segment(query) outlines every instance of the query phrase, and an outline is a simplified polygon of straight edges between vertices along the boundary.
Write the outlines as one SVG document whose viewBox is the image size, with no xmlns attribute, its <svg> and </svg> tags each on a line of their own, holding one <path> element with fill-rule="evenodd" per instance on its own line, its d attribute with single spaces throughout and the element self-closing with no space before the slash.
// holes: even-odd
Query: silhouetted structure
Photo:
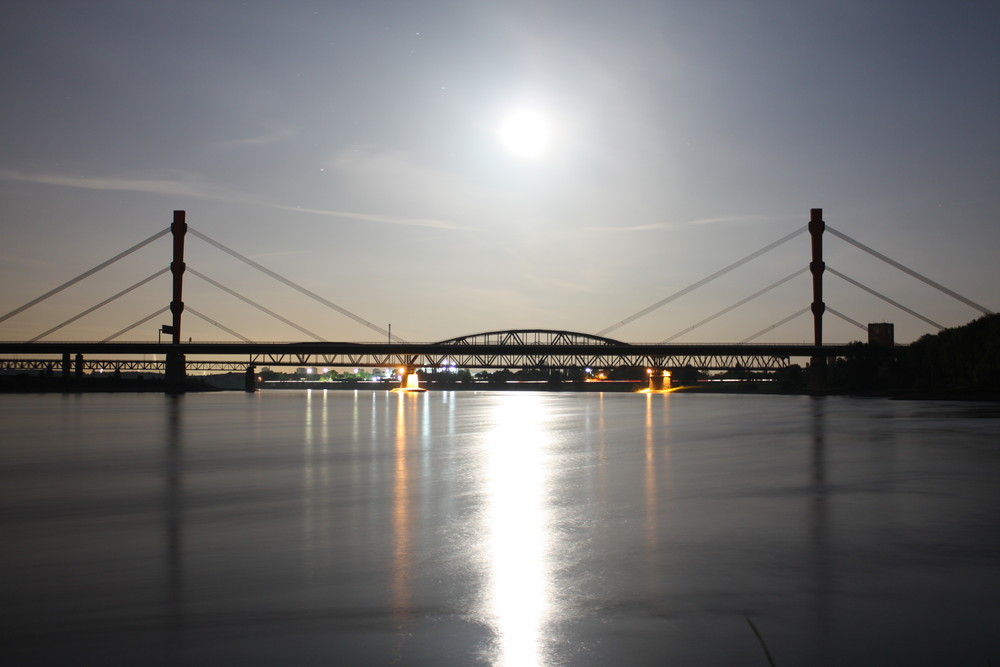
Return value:
<svg viewBox="0 0 1000 667">
<path fill-rule="evenodd" d="M 869 323 L 868 328 L 868 343 L 872 345 L 888 348 L 894 347 L 894 325 L 891 323 Z"/>
<path fill-rule="evenodd" d="M 181 341 L 181 324 L 184 307 L 183 296 L 183 275 L 185 270 L 184 255 L 184 239 L 188 228 L 186 222 L 186 211 L 176 210 L 170 228 L 173 239 L 173 257 L 170 267 L 172 277 L 173 297 L 169 307 L 172 314 L 172 324 L 163 332 L 172 334 L 172 344 L 178 348 Z M 185 355 L 176 349 L 166 354 L 166 375 L 168 391 L 175 393 L 183 392 L 186 376 Z"/>
<path fill-rule="evenodd" d="M 810 264 L 810 271 L 812 275 L 813 297 L 811 308 L 814 324 L 814 345 L 819 349 L 823 344 L 823 324 L 822 319 L 826 308 L 823 298 L 823 274 L 825 270 L 825 263 L 823 259 L 823 240 L 822 236 L 825 230 L 825 223 L 823 219 L 822 209 L 811 209 L 808 227 L 811 238 L 812 258 Z M 809 376 L 809 389 L 814 392 L 822 392 L 826 386 L 826 357 L 821 355 L 811 357 Z"/>
<path fill-rule="evenodd" d="M 942 326 L 825 265 L 823 254 L 823 234 L 827 231 L 904 272 L 988 315 L 990 311 L 826 225 L 822 209 L 811 209 L 808 227 L 800 228 L 594 335 L 541 329 L 521 329 L 486 332 L 433 343 L 409 343 L 193 229 L 188 228 L 185 211 L 175 211 L 171 226 L 22 306 L 0 316 L 0 323 L 104 268 L 166 234 L 172 234 L 172 299 L 167 306 L 98 342 L 50 343 L 39 340 L 167 272 L 166 267 L 24 343 L 0 343 L 0 354 L 19 355 L 15 358 L 0 358 L 0 370 L 40 370 L 50 374 L 61 364 L 63 380 L 82 377 L 85 372 L 122 371 L 164 372 L 169 392 L 185 391 L 187 370 L 238 371 L 244 373 L 244 388 L 252 392 L 256 386 L 255 366 L 391 367 L 397 369 L 436 368 L 496 369 L 533 368 L 565 381 L 566 371 L 577 373 L 585 368 L 617 369 L 638 368 L 655 370 L 732 371 L 748 376 L 790 369 L 790 357 L 811 358 L 807 385 L 816 393 L 826 388 L 828 358 L 859 354 L 857 346 L 823 344 L 823 316 L 827 311 L 860 328 L 865 326 L 827 306 L 823 299 L 823 277 L 827 271 L 942 330 Z M 811 236 L 812 302 L 809 306 L 735 344 L 676 344 L 669 342 L 806 272 L 804 267 L 658 344 L 631 344 L 608 338 L 605 334 L 658 309 L 798 236 L 808 230 Z M 385 336 L 384 343 L 330 342 L 191 268 L 191 274 L 300 331 L 316 341 L 305 343 L 257 343 L 185 305 L 183 296 L 185 237 L 187 232 L 324 305 Z M 749 342 L 811 309 L 813 314 L 814 340 L 812 345 L 758 344 Z M 182 313 L 188 312 L 240 339 L 240 343 L 182 343 Z M 116 338 L 168 310 L 172 313 L 171 323 L 160 330 L 170 336 L 170 343 L 114 343 Z M 869 340 L 892 347 L 891 324 L 870 325 Z M 240 356 L 243 361 L 188 359 L 192 355 Z M 137 355 L 165 355 L 165 360 L 137 359 Z"/>
</svg>

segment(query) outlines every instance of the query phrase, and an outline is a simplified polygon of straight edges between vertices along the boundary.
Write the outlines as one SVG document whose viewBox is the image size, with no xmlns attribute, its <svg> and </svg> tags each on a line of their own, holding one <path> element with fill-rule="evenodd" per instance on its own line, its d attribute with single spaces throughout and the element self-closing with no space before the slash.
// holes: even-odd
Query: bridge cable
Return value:
<svg viewBox="0 0 1000 667">
<path fill-rule="evenodd" d="M 245 296 L 240 294 L 190 267 L 187 267 L 187 271 L 223 291 L 235 297 L 282 322 L 313 338 L 318 341 L 326 343 L 325 339 L 287 319 Z"/>
<path fill-rule="evenodd" d="M 166 267 L 143 279 L 129 287 L 119 292 L 113 296 L 87 309 L 56 326 L 32 338 L 27 342 L 35 342 L 95 311 L 112 302 L 169 271 L 169 267 Z"/>
<path fill-rule="evenodd" d="M 318 295 L 252 260 L 188 226 L 188 231 L 193 235 L 273 278 L 332 309 L 377 332 L 384 336 L 389 337 L 389 332 L 385 329 L 366 320 Z M 397 336 L 390 337 L 399 342 L 407 342 Z"/>
<path fill-rule="evenodd" d="M 101 342 L 108 342 L 156 317 L 169 310 L 169 306 L 166 306 L 123 329 L 102 340 Z"/>
<path fill-rule="evenodd" d="M 207 316 L 197 311 L 189 306 L 184 309 L 190 313 L 226 332 L 235 337 L 240 339 L 245 342 L 250 343 L 254 342 L 247 338 Z"/>
<path fill-rule="evenodd" d="M 851 278 L 839 272 L 827 265 L 826 270 L 832 274 L 865 291 L 871 294 L 921 320 L 935 327 L 939 330 L 943 330 L 945 327 L 887 297 Z"/>
<path fill-rule="evenodd" d="M 709 276 L 643 309 L 619 322 L 600 331 L 597 335 L 603 336 L 641 317 L 722 276 L 788 241 L 806 231 L 807 227 L 800 227 L 793 232 Z"/>
<path fill-rule="evenodd" d="M 986 315 L 993 314 L 990 310 L 966 298 L 907 267 L 895 261 L 839 231 L 826 225 L 825 230 L 851 244 L 915 278 L 964 303 Z"/>
<path fill-rule="evenodd" d="M 90 276 L 139 249 L 170 232 L 169 227 L 152 236 L 93 268 L 85 272 L 29 302 L 1 316 L 0 317 L 0 323 L 19 313 L 39 303 Z"/>
<path fill-rule="evenodd" d="M 741 344 L 750 342 L 768 332 L 783 325 L 801 315 L 810 311 L 811 307 L 806 307 L 770 326 L 740 341 Z"/>
<path fill-rule="evenodd" d="M 804 273 L 809 270 L 808 266 L 803 268 L 779 280 L 736 303 L 685 329 L 662 341 L 661 344 L 668 343 L 733 310 L 766 293 L 779 286 Z"/>
<path fill-rule="evenodd" d="M 867 327 L 863 324 L 839 312 L 834 309 L 827 306 L 826 311 L 863 330 L 867 331 Z"/>
</svg>

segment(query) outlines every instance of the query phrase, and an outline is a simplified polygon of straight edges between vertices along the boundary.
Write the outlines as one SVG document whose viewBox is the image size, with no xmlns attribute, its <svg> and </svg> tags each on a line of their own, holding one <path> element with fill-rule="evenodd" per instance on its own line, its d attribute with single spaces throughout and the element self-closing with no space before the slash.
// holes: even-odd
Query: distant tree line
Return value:
<svg viewBox="0 0 1000 667">
<path fill-rule="evenodd" d="M 917 391 L 932 391 L 937 389 L 964 392 L 1000 393 L 1000 313 L 984 316 L 961 327 L 944 330 L 935 335 L 925 335 L 909 346 L 901 357 L 900 378 L 907 388 Z"/>
<path fill-rule="evenodd" d="M 943 330 L 936 334 L 925 335 L 907 347 L 891 350 L 874 344 L 852 343 L 849 354 L 835 360 L 828 369 L 828 389 L 862 393 L 928 394 L 933 395 L 1000 395 L 1000 314 L 990 314 L 962 326 Z"/>
</svg>

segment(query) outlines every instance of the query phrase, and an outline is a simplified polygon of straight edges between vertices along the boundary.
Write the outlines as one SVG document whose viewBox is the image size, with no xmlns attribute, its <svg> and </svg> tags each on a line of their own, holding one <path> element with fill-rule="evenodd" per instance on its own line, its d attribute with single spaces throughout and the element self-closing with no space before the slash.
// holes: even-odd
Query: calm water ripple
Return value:
<svg viewBox="0 0 1000 667">
<path fill-rule="evenodd" d="M 312 390 L 182 396 L 136 395 L 0 396 L 0 531 L 0 594 L 4 603 L 0 662 L 7 664 L 628 665 L 767 664 L 746 619 L 755 621 L 778 665 L 927 665 L 1000 663 L 1000 530 L 1000 409 L 993 405 L 797 397 L 471 392 L 409 394 Z"/>
</svg>

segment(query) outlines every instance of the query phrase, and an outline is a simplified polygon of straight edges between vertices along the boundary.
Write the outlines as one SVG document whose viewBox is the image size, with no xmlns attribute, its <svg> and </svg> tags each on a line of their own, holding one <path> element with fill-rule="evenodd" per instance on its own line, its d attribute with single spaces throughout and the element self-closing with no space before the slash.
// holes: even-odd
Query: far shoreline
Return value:
<svg viewBox="0 0 1000 667">
<path fill-rule="evenodd" d="M 112 376 L 65 378 L 53 376 L 22 375 L 0 377 L 0 394 L 72 394 L 95 393 L 188 393 L 245 391 L 242 385 L 234 382 L 213 383 L 210 377 L 189 377 L 181 392 L 170 392 L 163 377 L 143 378 L 116 378 Z M 858 398 L 878 398 L 895 400 L 1000 402 L 1000 394 L 971 391 L 939 391 L 869 392 L 832 389 L 816 393 L 784 390 L 773 383 L 750 382 L 712 383 L 674 387 L 670 393 L 778 396 L 842 396 Z M 420 385 L 429 392 L 458 391 L 542 392 L 549 393 L 639 393 L 646 388 L 645 383 L 632 381 L 574 382 L 505 382 L 501 383 L 477 382 L 440 383 L 425 381 Z M 259 382 L 256 391 L 322 390 L 339 391 L 392 391 L 397 383 L 361 381 L 331 382 Z"/>
</svg>

